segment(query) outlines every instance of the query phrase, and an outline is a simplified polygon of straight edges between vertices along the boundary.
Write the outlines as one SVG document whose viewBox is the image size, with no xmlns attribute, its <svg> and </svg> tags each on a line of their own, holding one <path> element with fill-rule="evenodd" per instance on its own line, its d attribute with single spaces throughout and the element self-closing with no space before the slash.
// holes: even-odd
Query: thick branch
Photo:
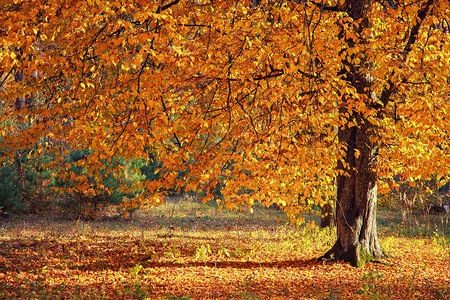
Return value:
<svg viewBox="0 0 450 300">
<path fill-rule="evenodd" d="M 175 5 L 180 2 L 180 0 L 176 0 L 174 1 L 169 3 L 163 6 L 160 6 L 158 9 L 157 13 L 161 13 L 163 11 L 168 9 L 174 5 Z"/>
<path fill-rule="evenodd" d="M 253 76 L 253 80 L 257 81 L 280 76 L 285 74 L 283 70 L 273 70 L 273 71 L 266 75 L 256 75 L 254 78 Z"/>
<path fill-rule="evenodd" d="M 308 1 L 312 4 L 318 7 L 323 11 L 340 12 L 344 12 L 346 11 L 343 7 L 338 5 L 334 6 L 329 6 L 322 4 L 324 3 L 320 3 L 313 1 Z M 298 4 L 302 2 L 304 2 L 304 0 L 290 0 Z"/>
<path fill-rule="evenodd" d="M 313 4 L 318 7 L 322 10 L 324 11 L 341 12 L 345 12 L 345 9 L 342 7 L 338 5 L 334 6 L 327 6 L 322 3 L 318 3 L 313 1 L 309 1 Z"/>
<path fill-rule="evenodd" d="M 417 16 L 417 21 L 415 25 L 411 29 L 408 39 L 407 43 L 403 51 L 403 60 L 406 61 L 407 56 L 412 50 L 412 46 L 416 43 L 421 25 L 429 11 L 434 1 L 435 0 L 428 0 L 419 10 Z M 389 102 L 392 94 L 397 90 L 394 83 L 389 79 L 386 86 L 382 92 L 380 99 L 384 106 Z M 395 75 L 392 72 L 391 75 Z"/>
<path fill-rule="evenodd" d="M 396 90 L 396 88 L 393 82 L 389 79 L 387 83 L 387 85 L 383 90 L 380 99 L 384 106 L 386 106 L 389 101 L 391 96 Z"/>
<path fill-rule="evenodd" d="M 418 12 L 417 17 L 418 21 L 416 23 L 411 29 L 409 36 L 408 41 L 403 51 L 404 56 L 406 59 L 406 57 L 412 49 L 412 45 L 416 42 L 418 35 L 419 30 L 422 23 L 429 11 L 432 4 L 433 4 L 434 0 L 430 0 L 425 3 L 425 4 Z"/>
</svg>

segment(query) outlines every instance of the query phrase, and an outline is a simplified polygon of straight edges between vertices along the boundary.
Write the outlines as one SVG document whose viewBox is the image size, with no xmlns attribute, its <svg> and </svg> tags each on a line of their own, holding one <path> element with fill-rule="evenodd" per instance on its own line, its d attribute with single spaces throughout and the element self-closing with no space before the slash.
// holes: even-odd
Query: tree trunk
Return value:
<svg viewBox="0 0 450 300">
<path fill-rule="evenodd" d="M 380 258 L 386 256 L 378 243 L 376 224 L 377 192 L 377 175 L 374 169 L 376 163 L 377 147 L 370 143 L 373 129 L 368 121 L 364 123 L 360 119 L 357 126 L 341 128 L 338 133 L 339 140 L 347 146 L 345 160 L 338 162 L 338 170 L 343 170 L 345 174 L 339 173 L 337 181 L 336 217 L 337 237 L 335 245 L 322 257 L 328 259 L 349 261 L 353 266 L 360 266 L 374 258 Z"/>
<path fill-rule="evenodd" d="M 336 211 L 337 240 L 335 244 L 322 258 L 348 261 L 354 266 L 360 266 L 374 258 L 380 258 L 386 256 L 378 242 L 376 224 L 377 190 L 376 158 L 379 146 L 371 139 L 377 135 L 376 128 L 364 114 L 366 112 L 353 109 L 351 104 L 355 94 L 343 92 L 340 104 L 340 115 L 347 118 L 347 122 L 337 130 L 340 144 L 344 147 L 346 154 L 338 163 Z M 350 18 L 359 24 L 351 24 L 347 28 L 343 27 L 340 36 L 346 40 L 348 47 L 348 60 L 342 62 L 345 66 L 341 70 L 342 78 L 355 88 L 356 92 L 364 101 L 367 108 L 374 108 L 378 106 L 376 96 L 372 91 L 373 79 L 368 72 L 372 65 L 365 54 L 367 29 L 371 27 L 370 14 L 372 7 L 372 0 L 346 0 L 344 5 Z M 360 63 L 356 62 L 355 58 L 359 59 Z"/>
<path fill-rule="evenodd" d="M 320 227 L 322 228 L 326 228 L 330 227 L 331 228 L 335 226 L 335 214 L 334 207 L 331 203 L 327 203 L 327 204 L 321 207 L 321 222 Z"/>
</svg>

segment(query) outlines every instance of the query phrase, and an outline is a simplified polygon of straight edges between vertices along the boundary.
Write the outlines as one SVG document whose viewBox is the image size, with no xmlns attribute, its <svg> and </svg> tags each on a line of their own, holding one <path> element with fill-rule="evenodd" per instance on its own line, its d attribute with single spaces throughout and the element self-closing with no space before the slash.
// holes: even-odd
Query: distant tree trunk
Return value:
<svg viewBox="0 0 450 300">
<path fill-rule="evenodd" d="M 336 225 L 336 211 L 335 209 L 337 200 L 337 196 L 336 193 L 333 197 L 333 199 L 329 199 L 329 203 L 321 207 L 321 222 L 320 226 L 322 229 L 330 227 L 330 228 L 334 228 Z M 339 131 L 338 126 L 335 126 L 334 131 L 337 135 Z M 335 177 L 334 182 L 334 186 L 336 189 L 337 185 L 337 180 Z"/>
<path fill-rule="evenodd" d="M 20 199 L 21 203 L 25 203 L 25 181 L 26 183 L 25 176 L 25 167 L 23 163 L 22 162 L 22 155 L 21 153 L 17 153 L 16 156 L 16 161 L 18 181 L 19 185 L 18 187 L 20 192 L 19 191 Z"/>
<path fill-rule="evenodd" d="M 346 166 L 340 161 L 338 165 L 338 170 L 343 170 L 347 174 L 338 174 L 337 181 L 336 220 L 337 232 L 337 240 L 335 244 L 322 258 L 348 261 L 354 266 L 360 266 L 371 259 L 384 257 L 385 255 L 378 242 L 377 236 L 376 219 L 377 197 L 377 175 L 374 169 L 376 162 L 377 146 L 373 145 L 370 139 L 373 129 L 368 121 L 363 126 L 339 129 L 338 135 L 340 142 L 344 142 L 347 146 L 346 156 L 345 160 Z"/>
<path fill-rule="evenodd" d="M 327 203 L 327 204 L 321 207 L 321 222 L 320 227 L 322 228 L 326 228 L 330 227 L 331 228 L 335 226 L 335 216 L 334 207 L 331 203 Z"/>
</svg>

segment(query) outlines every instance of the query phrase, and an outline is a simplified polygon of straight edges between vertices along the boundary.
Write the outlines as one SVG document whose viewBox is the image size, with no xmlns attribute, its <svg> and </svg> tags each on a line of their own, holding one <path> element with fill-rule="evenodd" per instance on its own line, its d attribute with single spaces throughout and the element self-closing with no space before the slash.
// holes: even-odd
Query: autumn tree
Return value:
<svg viewBox="0 0 450 300">
<path fill-rule="evenodd" d="M 447 112 L 450 108 L 448 75 L 450 60 L 448 25 L 449 5 L 445 0 L 353 1 L 214 1 L 206 0 L 184 1 L 128 1 L 102 0 L 70 1 L 32 1 L 5 1 L 1 4 L 0 27 L 1 44 L 0 61 L 0 86 L 2 136 L 5 146 L 12 151 L 26 147 L 47 136 L 65 146 L 58 150 L 67 154 L 72 148 L 91 149 L 91 155 L 81 162 L 88 177 L 103 176 L 97 172 L 102 161 L 120 157 L 129 159 L 147 157 L 149 152 L 154 153 L 162 164 L 156 171 L 158 180 L 140 184 L 151 196 L 130 201 L 127 206 L 160 204 L 167 189 L 209 190 L 210 198 L 219 183 L 224 199 L 218 201 L 221 208 L 234 209 L 252 206 L 257 200 L 267 205 L 275 203 L 283 207 L 293 221 L 300 221 L 302 212 L 310 210 L 314 205 L 327 206 L 334 197 L 337 184 L 336 210 L 337 242 L 324 257 L 345 260 L 357 265 L 384 254 L 377 240 L 376 223 L 377 186 L 380 178 L 384 178 L 382 188 L 396 188 L 390 178 L 399 173 L 404 178 L 432 177 L 448 181 L 450 163 Z M 15 98 L 30 95 L 36 99 L 33 106 L 13 109 Z M 9 78 L 19 69 L 25 79 L 20 83 Z M 20 118 L 28 118 L 32 124 L 27 128 L 18 128 Z M 56 165 L 67 168 L 63 162 L 54 161 Z M 48 146 L 41 142 L 40 150 Z"/>
</svg>

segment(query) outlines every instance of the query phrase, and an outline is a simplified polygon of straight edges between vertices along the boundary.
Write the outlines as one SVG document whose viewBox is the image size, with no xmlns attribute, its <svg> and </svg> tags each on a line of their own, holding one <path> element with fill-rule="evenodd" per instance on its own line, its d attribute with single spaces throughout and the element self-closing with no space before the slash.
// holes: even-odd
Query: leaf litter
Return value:
<svg viewBox="0 0 450 300">
<path fill-rule="evenodd" d="M 311 226 L 293 227 L 277 223 L 271 227 L 261 224 L 255 219 L 247 219 L 246 227 L 232 226 L 233 228 L 198 226 L 203 229 L 182 228 L 183 224 L 167 229 L 157 225 L 142 227 L 142 223 L 129 223 L 122 221 L 107 223 L 86 223 L 84 228 L 76 230 L 72 228 L 74 221 L 57 221 L 50 230 L 35 220 L 14 224 L 10 222 L 0 227 L 0 298 L 39 299 L 43 298 L 110 299 L 379 299 L 449 299 L 450 276 L 448 239 L 440 237 L 404 237 L 386 233 L 381 235 L 381 243 L 390 254 L 390 258 L 368 264 L 362 268 L 355 268 L 345 263 L 322 261 L 315 259 L 325 252 L 334 240 L 332 232 L 325 233 Z"/>
</svg>

